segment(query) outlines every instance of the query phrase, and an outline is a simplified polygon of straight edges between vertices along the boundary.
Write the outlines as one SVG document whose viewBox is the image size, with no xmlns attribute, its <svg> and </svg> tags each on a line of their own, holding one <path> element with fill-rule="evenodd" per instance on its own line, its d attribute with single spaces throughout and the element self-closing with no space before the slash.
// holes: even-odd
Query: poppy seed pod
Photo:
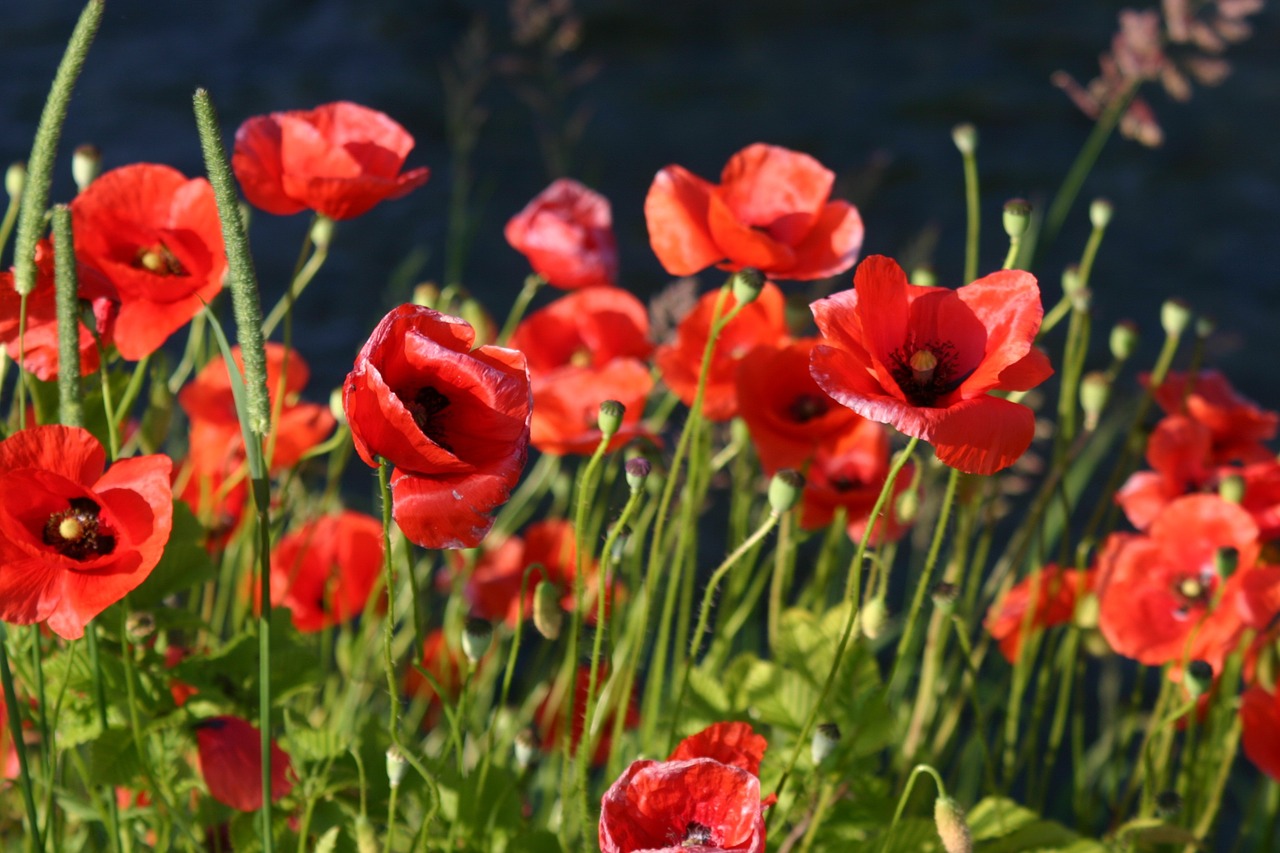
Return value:
<svg viewBox="0 0 1280 853">
<path fill-rule="evenodd" d="M 1101 413 L 1109 399 L 1112 384 L 1106 374 L 1100 371 L 1093 371 L 1082 377 L 1079 389 L 1080 404 L 1085 416 L 1084 423 L 1085 429 L 1092 431 L 1097 428 Z"/>
<path fill-rule="evenodd" d="M 759 269 L 752 267 L 744 267 L 733 275 L 731 281 L 732 295 L 739 305 L 745 305 L 755 300 L 763 289 L 766 279 Z"/>
<path fill-rule="evenodd" d="M 621 427 L 626 408 L 620 401 L 610 399 L 600 402 L 597 424 L 603 438 L 607 439 L 616 434 Z"/>
<path fill-rule="evenodd" d="M 1112 218 L 1114 210 L 1112 203 L 1108 200 L 1103 198 L 1093 200 L 1089 209 L 1089 216 L 1091 224 L 1095 229 L 1103 229 L 1107 227 Z"/>
<path fill-rule="evenodd" d="M 1025 199 L 1012 199 L 1004 204 L 1002 221 L 1005 232 L 1013 240 L 1020 239 L 1025 233 L 1029 225 L 1032 209 L 1030 204 Z"/>
<path fill-rule="evenodd" d="M 935 824 L 946 853 L 971 853 L 973 846 L 972 835 L 964 811 L 954 799 L 948 796 L 939 796 L 935 802 Z"/>
<path fill-rule="evenodd" d="M 101 153 L 96 146 L 89 144 L 84 144 L 79 146 L 74 150 L 72 160 L 72 171 L 73 179 L 79 191 L 85 190 L 100 173 L 102 160 Z"/>
<path fill-rule="evenodd" d="M 10 165 L 6 171 L 4 181 L 5 191 L 11 200 L 17 200 L 22 194 L 25 185 L 27 174 L 25 163 L 19 161 Z"/>
<path fill-rule="evenodd" d="M 861 631 L 864 636 L 873 640 L 880 636 L 887 624 L 889 615 L 883 598 L 876 597 L 866 603 L 862 609 L 861 618 Z"/>
<path fill-rule="evenodd" d="M 1167 335 L 1171 337 L 1179 337 L 1191 322 L 1192 314 L 1190 307 L 1184 300 L 1173 298 L 1165 301 L 1161 307 L 1160 317 L 1162 327 Z"/>
<path fill-rule="evenodd" d="M 624 467 L 626 479 L 629 487 L 633 492 L 642 488 L 647 478 L 651 472 L 652 466 L 648 459 L 641 457 L 633 457 L 627 461 Z"/>
<path fill-rule="evenodd" d="M 1193 660 L 1188 663 L 1184 677 L 1184 682 L 1190 695 L 1194 698 L 1198 698 L 1206 693 L 1212 686 L 1215 673 L 1211 664 L 1203 660 Z"/>
<path fill-rule="evenodd" d="M 393 789 L 398 788 L 405 774 L 408 762 L 403 752 L 398 746 L 393 745 L 386 750 L 386 770 L 389 786 Z"/>
<path fill-rule="evenodd" d="M 965 122 L 952 127 L 952 135 L 953 141 L 959 151 L 964 155 L 970 155 L 975 152 L 978 142 L 978 137 L 976 129 L 973 124 Z"/>
<path fill-rule="evenodd" d="M 1132 356 L 1137 347 L 1139 336 L 1136 324 L 1130 321 L 1121 321 L 1112 328 L 1109 338 L 1109 347 L 1113 358 L 1120 362 L 1125 361 Z"/>
<path fill-rule="evenodd" d="M 464 653 L 469 661 L 474 664 L 478 662 L 488 650 L 491 644 L 493 636 L 493 627 L 491 623 L 478 617 L 470 617 L 465 621 L 461 639 L 461 643 Z"/>
<path fill-rule="evenodd" d="M 554 640 L 558 638 L 563 626 L 563 613 L 560 600 L 560 592 L 555 585 L 547 581 L 539 581 L 535 589 L 533 612 L 532 617 L 536 630 L 544 637 L 549 640 Z"/>
<path fill-rule="evenodd" d="M 516 734 L 513 744 L 514 757 L 517 769 L 522 773 L 527 770 L 537 761 L 539 746 L 537 735 L 534 729 L 527 727 Z"/>
<path fill-rule="evenodd" d="M 841 738 L 841 731 L 836 723 L 825 723 L 817 726 L 811 740 L 811 756 L 815 765 L 819 765 L 837 749 Z"/>
<path fill-rule="evenodd" d="M 768 501 L 773 514 L 780 516 L 792 509 L 798 502 L 802 494 L 804 486 L 804 476 L 794 469 L 782 469 L 775 474 L 770 482 L 768 490 Z"/>
</svg>

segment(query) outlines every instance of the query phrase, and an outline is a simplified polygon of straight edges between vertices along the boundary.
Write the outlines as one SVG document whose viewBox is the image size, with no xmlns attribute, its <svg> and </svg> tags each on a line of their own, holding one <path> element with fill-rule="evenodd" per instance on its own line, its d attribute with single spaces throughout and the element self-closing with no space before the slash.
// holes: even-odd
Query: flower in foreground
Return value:
<svg viewBox="0 0 1280 853">
<path fill-rule="evenodd" d="M 205 178 L 188 179 L 175 169 L 164 165 L 141 163 L 110 170 L 95 180 L 71 202 L 76 254 L 80 262 L 101 271 L 117 289 L 120 305 L 112 337 L 119 352 L 126 360 L 137 361 L 158 349 L 170 335 L 182 327 L 221 291 L 227 264 L 213 189 Z"/>
<path fill-rule="evenodd" d="M 262 772 L 263 768 L 259 728 L 244 720 L 230 715 L 204 719 L 196 725 L 196 736 L 201 771 L 212 798 L 236 810 L 248 812 L 262 808 Z M 273 803 L 289 793 L 293 786 L 293 773 L 289 756 L 272 740 L 271 745 L 271 798 Z"/>
<path fill-rule="evenodd" d="M 161 558 L 172 527 L 171 459 L 160 454 L 120 460 L 104 471 L 107 457 L 100 443 L 85 429 L 56 426 L 39 426 L 17 432 L 0 443 L 0 620 L 17 624 L 46 623 L 49 629 L 65 639 L 80 639 L 88 622 L 144 581 Z"/>
<path fill-rule="evenodd" d="M 414 139 L 404 128 L 382 112 L 348 102 L 335 102 L 307 111 L 277 112 L 247 119 L 237 131 L 231 165 L 249 203 L 272 214 L 289 215 L 308 209 L 338 221 L 361 215 L 383 200 L 399 198 L 427 182 L 429 171 L 425 166 L 401 173 L 405 159 L 414 146 Z"/>
<path fill-rule="evenodd" d="M 271 603 L 290 608 L 294 625 L 300 632 L 312 632 L 353 619 L 362 613 L 383 567 L 383 532 L 380 520 L 361 513 L 345 510 L 338 514 L 322 516 L 306 523 L 281 539 L 271 555 Z"/>
<path fill-rule="evenodd" d="M 835 175 L 807 154 L 757 142 L 738 152 L 727 162 L 717 186 L 674 164 L 657 172 L 644 203 L 651 246 L 665 269 L 674 276 L 691 275 L 713 265 L 729 271 L 753 266 L 773 279 L 808 280 L 837 275 L 852 266 L 862 245 L 863 225 L 856 207 L 844 201 L 829 201 Z"/>
<path fill-rule="evenodd" d="M 609 202 L 601 195 L 572 179 L 562 178 L 553 182 L 507 223 L 504 233 L 508 243 L 525 256 L 533 270 L 555 287 L 573 289 L 613 284 L 616 280 L 618 261 Z"/>
<path fill-rule="evenodd" d="M 506 501 L 523 469 L 527 456 L 532 400 L 524 356 L 517 351 L 490 345 L 472 349 L 476 333 L 465 321 L 421 306 L 402 305 L 383 317 L 366 342 L 344 384 L 344 406 L 358 455 L 373 468 L 381 457 L 394 467 L 391 479 L 394 519 L 409 539 L 426 548 L 476 547 L 494 523 L 490 514 Z"/>
<path fill-rule="evenodd" d="M 812 376 L 828 395 L 868 419 L 891 424 L 905 434 L 930 442 L 941 462 L 968 473 L 991 474 L 1012 464 L 1026 451 L 1034 435 L 1034 413 L 1027 407 L 993 396 L 990 392 L 1028 390 L 1053 374 L 1047 357 L 1033 345 L 1043 314 L 1037 282 L 1030 273 L 1014 270 L 996 272 L 955 290 L 911 285 L 901 267 L 889 257 L 871 255 L 858 266 L 853 288 L 812 303 L 814 318 L 827 343 L 814 348 L 811 363 Z"/>
</svg>

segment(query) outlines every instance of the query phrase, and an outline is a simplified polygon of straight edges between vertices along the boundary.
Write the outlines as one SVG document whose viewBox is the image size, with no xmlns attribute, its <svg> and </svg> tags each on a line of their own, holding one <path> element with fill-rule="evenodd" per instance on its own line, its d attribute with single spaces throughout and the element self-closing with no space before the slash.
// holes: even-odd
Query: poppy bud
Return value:
<svg viewBox="0 0 1280 853">
<path fill-rule="evenodd" d="M 944 580 L 934 585 L 930 593 L 934 606 L 942 612 L 948 614 L 953 611 L 959 595 L 959 589 L 956 584 Z"/>
<path fill-rule="evenodd" d="M 1219 577 L 1224 581 L 1234 573 L 1239 564 L 1239 550 L 1228 545 L 1217 549 L 1215 553 L 1215 569 Z"/>
<path fill-rule="evenodd" d="M 74 150 L 72 158 L 72 171 L 73 179 L 79 191 L 83 191 L 101 172 L 101 153 L 96 146 L 89 144 L 82 144 Z"/>
<path fill-rule="evenodd" d="M 877 597 L 866 603 L 862 610 L 861 617 L 861 632 L 866 638 L 874 640 L 881 634 L 888 622 L 888 611 L 883 598 Z"/>
<path fill-rule="evenodd" d="M 489 649 L 493 635 L 493 628 L 491 623 L 478 617 L 469 617 L 464 624 L 461 640 L 462 649 L 468 660 L 473 664 L 477 663 Z"/>
<path fill-rule="evenodd" d="M 1082 311 L 1088 310 L 1091 299 L 1091 295 L 1087 288 L 1083 286 L 1078 267 L 1074 265 L 1070 265 L 1063 270 L 1061 282 L 1063 292 L 1068 298 L 1072 306 L 1073 310 Z"/>
<path fill-rule="evenodd" d="M 1156 811 L 1158 816 L 1167 820 L 1175 816 L 1184 807 L 1184 799 L 1175 791 L 1171 790 L 1167 790 L 1159 793 L 1156 798 Z"/>
<path fill-rule="evenodd" d="M 833 723 L 825 723 L 817 726 L 811 739 L 811 755 L 815 765 L 819 765 L 836 750 L 842 735 L 837 724 Z"/>
<path fill-rule="evenodd" d="M 625 553 L 625 549 L 632 530 L 630 526 L 625 525 L 619 529 L 617 533 L 609 555 L 610 560 L 615 564 L 619 563 L 622 559 Z"/>
<path fill-rule="evenodd" d="M 939 796 L 935 802 L 935 824 L 946 853 L 971 853 L 973 846 L 972 836 L 964 811 L 954 799 L 948 796 Z"/>
<path fill-rule="evenodd" d="M 920 501 L 918 491 L 914 488 L 909 488 L 901 493 L 895 500 L 895 513 L 899 523 L 908 524 L 914 520 L 919 510 Z"/>
<path fill-rule="evenodd" d="M 538 738 L 533 728 L 525 728 L 516 734 L 513 744 L 514 757 L 517 769 L 522 773 L 529 769 L 537 760 L 539 747 Z"/>
<path fill-rule="evenodd" d="M 1105 373 L 1098 371 L 1093 371 L 1082 377 L 1079 389 L 1080 404 L 1085 414 L 1084 424 L 1085 430 L 1092 431 L 1097 428 L 1101 412 L 1105 407 L 1109 399 L 1111 384 Z"/>
<path fill-rule="evenodd" d="M 411 300 L 413 304 L 429 308 L 436 309 L 440 303 L 441 293 L 439 286 L 433 282 L 424 282 L 416 285 L 413 290 Z"/>
<path fill-rule="evenodd" d="M 386 771 L 390 787 L 393 789 L 398 788 L 405 774 L 408 762 L 406 757 L 398 746 L 393 745 L 386 750 Z"/>
<path fill-rule="evenodd" d="M 1105 229 L 1111 220 L 1113 213 L 1113 206 L 1109 200 L 1101 198 L 1094 200 L 1091 204 L 1089 210 L 1089 216 L 1091 224 L 1095 229 Z"/>
<path fill-rule="evenodd" d="M 1160 315 L 1162 327 L 1167 335 L 1171 337 L 1179 337 L 1188 326 L 1192 318 L 1192 313 L 1190 308 L 1184 300 L 1176 298 L 1167 299 L 1162 305 Z"/>
<path fill-rule="evenodd" d="M 1121 321 L 1112 328 L 1109 340 L 1111 355 L 1118 361 L 1125 361 L 1132 356 L 1137 347 L 1139 338 L 1137 326 L 1130 321 Z"/>
<path fill-rule="evenodd" d="M 970 155 L 975 152 L 978 140 L 976 129 L 972 124 L 967 122 L 956 125 L 952 130 L 953 142 L 962 155 Z"/>
<path fill-rule="evenodd" d="M 1030 203 L 1023 199 L 1013 199 L 1006 202 L 1003 209 L 1003 228 L 1011 240 L 1019 240 L 1025 233 L 1029 224 L 1032 209 Z"/>
<path fill-rule="evenodd" d="M 736 302 L 740 306 L 754 302 L 764 287 L 766 279 L 761 271 L 753 267 L 745 267 L 733 274 L 731 281 L 731 292 Z"/>
<path fill-rule="evenodd" d="M 652 466 L 648 459 L 637 456 L 628 460 L 625 465 L 625 473 L 627 484 L 633 493 L 643 487 L 645 481 L 651 471 Z"/>
<path fill-rule="evenodd" d="M 6 192 L 11 200 L 17 200 L 22 194 L 25 184 L 27 173 L 25 163 L 19 161 L 10 165 L 6 171 L 4 183 Z"/>
<path fill-rule="evenodd" d="M 318 250 L 327 250 L 331 242 L 334 231 L 335 221 L 324 215 L 318 215 L 312 224 L 309 232 L 309 236 L 312 243 Z"/>
<path fill-rule="evenodd" d="M 1217 325 L 1215 320 L 1210 317 L 1201 315 L 1196 318 L 1195 327 L 1195 333 L 1197 337 L 1203 340 L 1211 336 L 1216 330 Z"/>
<path fill-rule="evenodd" d="M 346 419 L 345 410 L 343 404 L 343 387 L 337 387 L 331 391 L 329 399 L 329 409 L 331 414 L 339 424 L 346 424 Z"/>
<path fill-rule="evenodd" d="M 533 620 L 536 630 L 545 638 L 549 640 L 556 640 L 560 634 L 563 624 L 563 612 L 561 608 L 559 590 L 550 582 L 543 580 L 537 584 L 534 595 Z"/>
<path fill-rule="evenodd" d="M 1192 698 L 1198 698 L 1209 690 L 1212 685 L 1214 674 L 1212 666 L 1204 660 L 1193 660 L 1187 665 L 1184 678 L 1184 682 Z"/>
<path fill-rule="evenodd" d="M 605 400 L 600 404 L 597 425 L 605 439 L 610 438 L 616 434 L 621 427 L 623 417 L 625 413 L 625 407 L 621 402 L 614 400 Z"/>
<path fill-rule="evenodd" d="M 476 332 L 475 346 L 481 346 L 494 343 L 493 337 L 496 333 L 496 325 L 488 312 L 478 300 L 468 295 L 460 303 L 458 307 L 458 315 L 474 328 Z"/>
<path fill-rule="evenodd" d="M 130 641 L 137 642 L 144 640 L 153 634 L 156 628 L 156 624 L 153 614 L 145 611 L 131 613 L 126 622 L 126 633 Z"/>
<path fill-rule="evenodd" d="M 916 267 L 912 271 L 909 278 L 910 283 L 917 286 L 921 286 L 930 287 L 937 286 L 938 282 L 936 272 L 930 265 L 925 264 Z"/>
<path fill-rule="evenodd" d="M 799 472 L 793 469 L 781 469 L 771 479 L 768 489 L 768 501 L 774 515 L 780 516 L 792 509 L 800 499 L 804 486 L 804 478 Z"/>
<path fill-rule="evenodd" d="M 362 815 L 357 817 L 355 831 L 357 849 L 358 853 L 378 853 L 381 848 L 377 835 L 370 821 Z"/>
<path fill-rule="evenodd" d="M 1100 615 L 1100 602 L 1096 594 L 1090 593 L 1083 596 L 1076 606 L 1074 624 L 1081 629 L 1090 630 L 1097 627 Z"/>
<path fill-rule="evenodd" d="M 1272 695 L 1276 692 L 1278 677 L 1280 673 L 1280 644 L 1274 640 L 1261 646 L 1256 658 L 1254 682 Z"/>
</svg>

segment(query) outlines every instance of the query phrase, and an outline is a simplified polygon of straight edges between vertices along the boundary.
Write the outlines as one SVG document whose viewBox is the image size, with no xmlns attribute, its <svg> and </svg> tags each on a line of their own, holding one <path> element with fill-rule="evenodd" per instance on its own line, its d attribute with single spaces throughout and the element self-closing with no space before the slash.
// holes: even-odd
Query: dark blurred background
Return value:
<svg viewBox="0 0 1280 853">
<path fill-rule="evenodd" d="M 136 161 L 161 161 L 194 175 L 203 169 L 190 104 L 196 86 L 210 90 L 228 139 L 248 116 L 347 99 L 386 111 L 418 139 L 407 166 L 429 165 L 434 175 L 423 189 L 340 226 L 330 260 L 299 307 L 298 346 L 313 367 L 312 396 L 338 384 L 374 322 L 417 281 L 457 278 L 502 317 L 528 269 L 502 239 L 503 224 L 560 171 L 587 182 L 612 200 L 625 286 L 648 296 L 668 282 L 647 243 L 641 203 L 655 170 L 675 161 L 713 181 L 732 152 L 761 140 L 809 152 L 838 174 L 837 194 L 859 204 L 867 229 L 864 251 L 932 261 L 945 285 L 960 284 L 964 214 L 961 164 L 949 132 L 961 120 L 977 125 L 984 196 L 983 270 L 998 267 L 1006 247 L 998 216 L 1004 200 L 1021 195 L 1046 204 L 1092 126 L 1049 78 L 1059 68 L 1086 83 L 1109 45 L 1123 4 L 1098 0 L 1046 3 L 1035 0 L 731 0 L 577 0 L 566 11 L 546 2 L 421 0 L 206 0 L 201 3 L 111 0 L 76 94 L 62 144 L 54 200 L 70 198 L 69 151 L 83 141 L 100 146 L 106 169 Z M 1197 87 L 1190 103 L 1174 103 L 1154 85 L 1145 89 L 1166 135 L 1156 150 L 1113 137 L 1060 240 L 1039 268 L 1048 304 L 1057 299 L 1060 269 L 1077 257 L 1087 232 L 1086 201 L 1102 194 L 1117 210 L 1094 273 L 1099 366 L 1105 358 L 1105 329 L 1124 316 L 1140 322 L 1148 354 L 1159 344 L 1159 301 L 1179 294 L 1220 323 L 1209 354 L 1246 393 L 1273 407 L 1280 403 L 1268 355 L 1280 317 L 1280 149 L 1276 144 L 1280 99 L 1280 17 L 1274 7 L 1252 18 L 1254 36 L 1226 52 L 1234 73 L 1217 89 Z M 0 7 L 0 162 L 24 159 L 53 73 L 81 5 L 68 0 Z M 302 239 L 307 217 L 280 218 L 257 212 L 251 222 L 255 253 L 268 305 L 282 292 Z"/>
</svg>

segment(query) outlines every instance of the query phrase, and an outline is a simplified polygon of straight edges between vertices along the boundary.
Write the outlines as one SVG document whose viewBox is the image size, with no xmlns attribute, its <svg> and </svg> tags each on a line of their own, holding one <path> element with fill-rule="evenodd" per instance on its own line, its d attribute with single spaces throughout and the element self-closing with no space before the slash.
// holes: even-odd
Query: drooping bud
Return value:
<svg viewBox="0 0 1280 853">
<path fill-rule="evenodd" d="M 478 617 L 469 617 L 465 621 L 461 639 L 461 643 L 463 651 L 468 660 L 473 664 L 477 663 L 489 649 L 493 636 L 493 627 L 491 623 Z"/>
<path fill-rule="evenodd" d="M 24 189 L 27 175 L 25 163 L 19 161 L 10 165 L 6 171 L 4 184 L 6 193 L 13 202 L 19 199 Z"/>
<path fill-rule="evenodd" d="M 627 484 L 632 492 L 640 491 L 653 467 L 647 458 L 638 456 L 627 460 L 624 467 Z"/>
<path fill-rule="evenodd" d="M 841 738 L 841 731 L 836 723 L 824 723 L 817 726 L 811 739 L 811 756 L 815 765 L 819 765 L 837 749 Z"/>
<path fill-rule="evenodd" d="M 558 638 L 562 630 L 564 615 L 561 607 L 559 590 L 551 583 L 545 580 L 540 580 L 535 588 L 533 611 L 533 621 L 536 629 L 545 639 L 554 640 Z"/>
<path fill-rule="evenodd" d="M 326 251 L 330 245 L 335 228 L 335 221 L 326 216 L 318 214 L 309 231 L 310 240 L 317 250 Z"/>
<path fill-rule="evenodd" d="M 606 400 L 600 403 L 597 425 L 605 439 L 612 438 L 621 427 L 626 408 L 621 402 L 614 400 Z"/>
<path fill-rule="evenodd" d="M 1002 219 L 1004 230 L 1011 240 L 1018 240 L 1025 234 L 1030 222 L 1032 208 L 1029 202 L 1023 199 L 1013 199 L 1006 202 L 1004 206 Z"/>
<path fill-rule="evenodd" d="M 978 139 L 976 128 L 970 123 L 965 122 L 954 126 L 952 130 L 953 142 L 962 155 L 972 155 L 976 150 Z"/>
<path fill-rule="evenodd" d="M 1089 208 L 1089 216 L 1091 224 L 1095 229 L 1105 229 L 1112 219 L 1114 208 L 1110 201 L 1104 198 L 1094 199 Z"/>
<path fill-rule="evenodd" d="M 1211 688 L 1214 676 L 1213 668 L 1209 663 L 1203 660 L 1193 660 L 1187 664 L 1184 676 L 1184 683 L 1191 697 L 1198 698 L 1203 695 Z"/>
<path fill-rule="evenodd" d="M 731 292 L 737 304 L 741 306 L 753 302 L 760 294 L 766 281 L 765 277 L 761 271 L 753 267 L 745 267 L 733 274 L 731 281 Z"/>
<path fill-rule="evenodd" d="M 798 502 L 802 494 L 805 482 L 803 475 L 793 469 L 781 469 L 771 479 L 768 489 L 768 502 L 774 515 L 781 516 L 794 507 Z"/>
<path fill-rule="evenodd" d="M 1215 569 L 1220 579 L 1224 581 L 1234 574 L 1239 565 L 1239 550 L 1230 546 L 1223 546 L 1216 550 L 1214 559 L 1215 563 Z"/>
<path fill-rule="evenodd" d="M 1171 298 L 1162 303 L 1160 316 L 1162 327 L 1167 335 L 1171 337 L 1179 337 L 1185 330 L 1191 321 L 1192 317 L 1191 309 L 1185 301 L 1177 298 Z"/>
<path fill-rule="evenodd" d="M 1079 396 L 1081 407 L 1084 413 L 1084 427 L 1088 432 L 1097 429 L 1101 413 L 1108 403 L 1112 384 L 1106 374 L 1100 371 L 1093 371 L 1082 377 L 1079 388 Z"/>
<path fill-rule="evenodd" d="M 390 788 L 394 789 L 398 788 L 405 774 L 408 762 L 406 757 L 398 746 L 393 745 L 386 750 L 386 771 Z"/>
<path fill-rule="evenodd" d="M 972 853 L 973 843 L 971 832 L 964 811 L 954 799 L 948 796 L 939 796 L 935 802 L 935 824 L 946 853 Z"/>
<path fill-rule="evenodd" d="M 72 171 L 73 179 L 79 191 L 83 192 L 101 172 L 102 157 L 98 148 L 91 144 L 82 144 L 74 150 L 72 158 Z"/>
<path fill-rule="evenodd" d="M 882 633 L 888 622 L 888 610 L 882 597 L 876 597 L 867 602 L 862 609 L 860 617 L 861 627 L 861 633 L 869 639 L 875 640 Z"/>
<path fill-rule="evenodd" d="M 1137 325 L 1128 320 L 1117 323 L 1111 330 L 1109 341 L 1110 350 L 1113 357 L 1120 362 L 1128 360 L 1136 350 L 1139 339 Z"/>
</svg>

